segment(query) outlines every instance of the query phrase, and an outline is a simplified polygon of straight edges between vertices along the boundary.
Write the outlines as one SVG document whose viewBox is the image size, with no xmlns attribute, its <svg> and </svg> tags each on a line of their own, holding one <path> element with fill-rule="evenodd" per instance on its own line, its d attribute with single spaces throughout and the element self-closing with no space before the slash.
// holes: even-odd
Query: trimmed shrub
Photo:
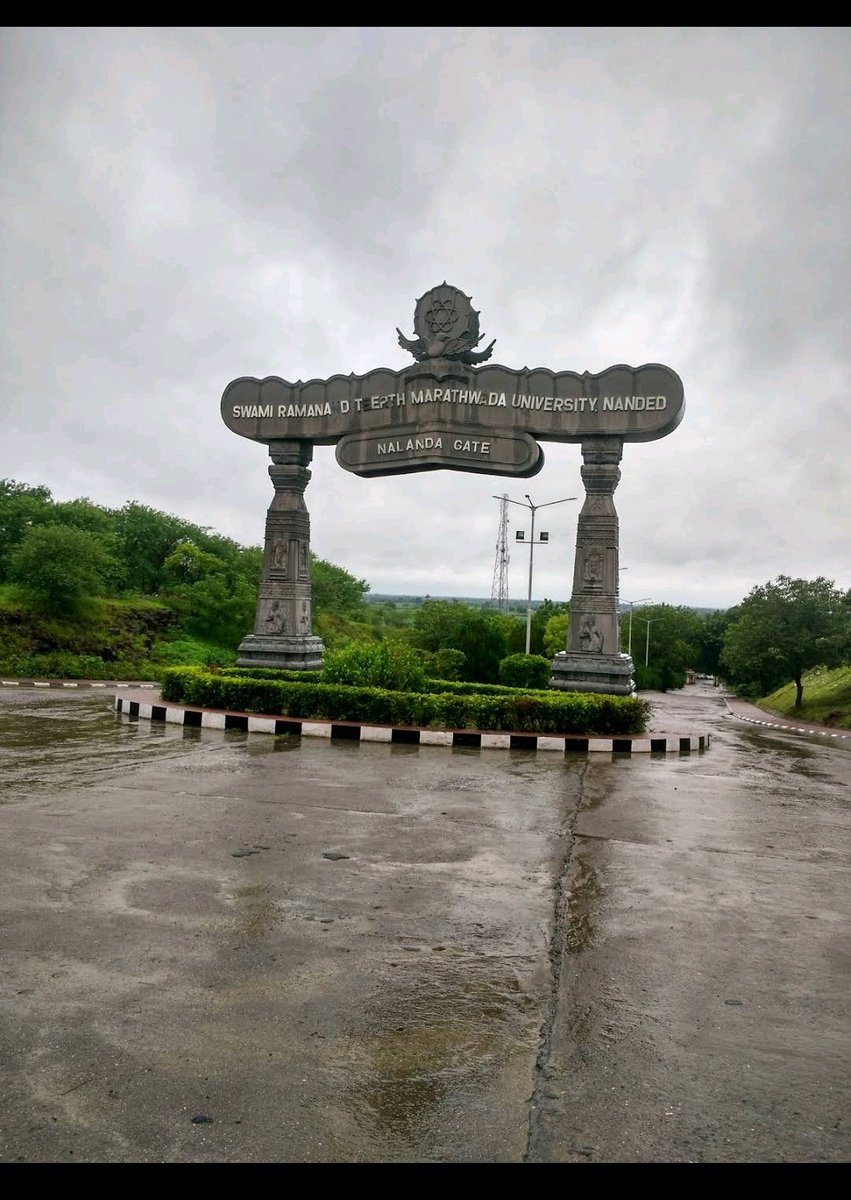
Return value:
<svg viewBox="0 0 851 1200">
<path fill-rule="evenodd" d="M 420 691 L 425 683 L 425 673 L 419 652 L 404 643 L 389 640 L 375 643 L 352 643 L 326 654 L 321 676 L 324 683 L 379 688 L 402 691 Z"/>
<path fill-rule="evenodd" d="M 500 684 L 517 688 L 546 690 L 552 669 L 551 661 L 543 656 L 518 653 L 502 659 L 499 666 L 499 678 Z"/>
</svg>

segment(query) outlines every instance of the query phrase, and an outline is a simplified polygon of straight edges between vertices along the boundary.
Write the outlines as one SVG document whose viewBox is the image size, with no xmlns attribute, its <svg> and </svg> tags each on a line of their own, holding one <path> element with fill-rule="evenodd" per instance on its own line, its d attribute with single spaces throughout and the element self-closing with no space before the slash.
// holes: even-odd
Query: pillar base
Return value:
<svg viewBox="0 0 851 1200">
<path fill-rule="evenodd" d="M 557 654 L 553 660 L 549 686 L 562 690 L 622 695 L 632 695 L 636 692 L 633 677 L 634 664 L 630 656 L 625 654 L 611 655 L 596 653 L 566 651 Z"/>
<path fill-rule="evenodd" d="M 237 666 L 244 667 L 267 667 L 291 670 L 318 671 L 323 667 L 324 644 L 320 638 L 312 635 L 298 636 L 265 636 L 249 634 L 240 642 Z"/>
</svg>

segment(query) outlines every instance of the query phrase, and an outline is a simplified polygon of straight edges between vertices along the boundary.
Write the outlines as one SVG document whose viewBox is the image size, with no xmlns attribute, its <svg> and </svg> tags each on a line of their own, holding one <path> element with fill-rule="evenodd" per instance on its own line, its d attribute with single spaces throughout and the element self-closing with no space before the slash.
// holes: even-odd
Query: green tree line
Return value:
<svg viewBox="0 0 851 1200">
<path fill-rule="evenodd" d="M 206 647 L 205 655 L 232 661 L 241 638 L 253 627 L 262 556 L 261 546 L 246 547 L 209 529 L 134 501 L 112 510 L 87 499 L 54 502 L 49 488 L 0 479 L 0 595 L 67 623 L 53 638 L 58 646 L 71 623 L 91 620 L 99 600 L 157 602 L 163 618 L 146 622 L 165 645 L 159 652 L 165 662 L 184 661 L 192 639 Z M 784 683 L 795 682 L 798 706 L 803 696 L 803 674 L 812 667 L 851 661 L 851 595 L 824 578 L 808 581 L 783 577 L 755 588 L 737 607 L 703 614 L 685 606 L 650 604 L 621 616 L 622 652 L 631 648 L 638 690 L 666 690 L 684 686 L 688 670 L 722 677 L 741 694 L 762 697 Z M 426 597 L 421 604 L 367 603 L 368 582 L 312 554 L 314 629 L 330 650 L 354 644 L 400 643 L 415 649 L 432 678 L 546 687 L 551 657 L 566 647 L 570 615 L 568 603 L 546 600 L 531 612 L 530 654 L 526 656 L 526 617 L 460 601 Z"/>
</svg>

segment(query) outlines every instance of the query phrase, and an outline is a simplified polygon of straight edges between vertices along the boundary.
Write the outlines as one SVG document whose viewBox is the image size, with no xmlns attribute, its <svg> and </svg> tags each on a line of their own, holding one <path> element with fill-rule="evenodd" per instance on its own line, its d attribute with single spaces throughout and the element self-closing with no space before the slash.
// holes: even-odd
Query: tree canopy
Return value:
<svg viewBox="0 0 851 1200">
<path fill-rule="evenodd" d="M 766 695 L 783 684 L 794 681 L 796 689 L 795 707 L 799 709 L 803 698 L 803 674 L 812 667 L 837 665 L 848 654 L 851 643 L 851 593 L 836 588 L 833 582 L 821 577 L 811 581 L 780 575 L 776 580 L 754 588 L 738 607 L 736 619 L 726 628 L 721 663 L 733 684 L 757 696 Z"/>
</svg>

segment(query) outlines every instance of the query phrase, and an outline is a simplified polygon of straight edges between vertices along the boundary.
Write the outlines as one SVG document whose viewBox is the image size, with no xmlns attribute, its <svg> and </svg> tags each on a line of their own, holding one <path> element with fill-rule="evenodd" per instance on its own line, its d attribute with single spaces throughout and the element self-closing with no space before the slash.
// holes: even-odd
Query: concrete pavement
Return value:
<svg viewBox="0 0 851 1200">
<path fill-rule="evenodd" d="M 753 726 L 737 718 L 717 690 L 699 685 L 654 701 L 657 727 L 689 720 L 712 728 L 711 748 L 698 754 L 561 758 L 522 751 L 337 742 L 130 722 L 113 714 L 109 694 L 8 689 L 0 692 L 0 1157 L 5 1162 L 550 1162 L 844 1162 L 849 1157 L 849 743 Z"/>
</svg>

